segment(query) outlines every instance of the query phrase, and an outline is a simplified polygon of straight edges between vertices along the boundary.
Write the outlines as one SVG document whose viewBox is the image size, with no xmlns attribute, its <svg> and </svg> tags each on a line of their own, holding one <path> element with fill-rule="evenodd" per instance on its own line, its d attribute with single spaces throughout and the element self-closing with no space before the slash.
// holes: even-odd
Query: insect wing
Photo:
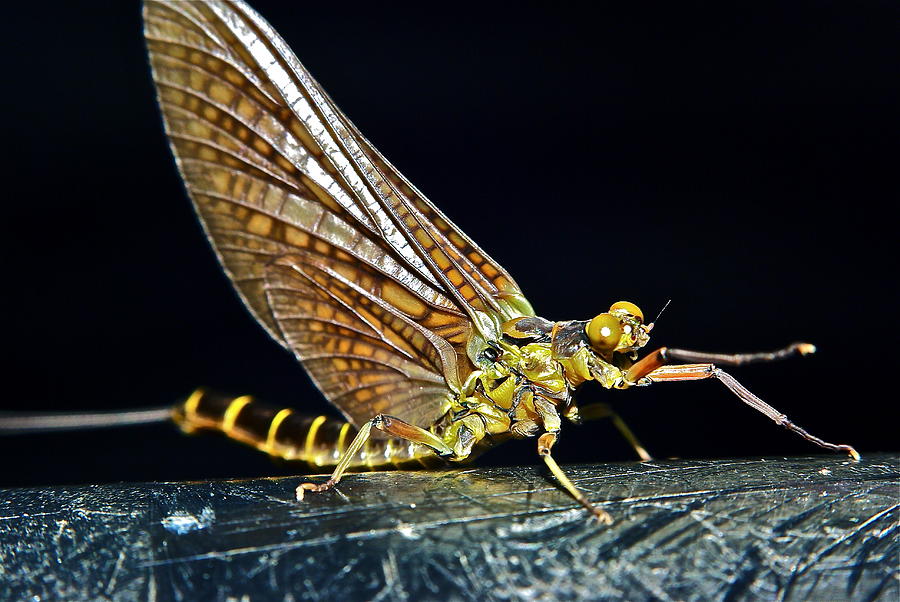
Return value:
<svg viewBox="0 0 900 602">
<path fill-rule="evenodd" d="M 384 157 L 378 151 L 341 112 L 343 119 L 356 138 L 367 157 L 391 185 L 395 195 L 405 202 L 400 211 L 414 214 L 416 221 L 408 224 L 410 233 L 414 233 L 421 227 L 430 239 L 423 242 L 424 247 L 431 248 L 432 244 L 438 248 L 429 253 L 434 263 L 448 278 L 445 282 L 461 296 L 466 305 L 501 316 L 501 322 L 514 317 L 535 315 L 533 309 L 511 276 L 496 262 L 483 251 L 436 207 Z"/>
<path fill-rule="evenodd" d="M 269 25 L 241 2 L 188 3 L 151 1 L 145 4 L 145 33 L 165 124 L 181 175 L 220 261 L 248 307 L 276 340 L 295 352 L 323 393 L 357 425 L 381 411 L 427 427 L 445 412 L 449 388 L 467 374 L 465 348 L 473 329 L 473 316 L 483 309 L 506 317 L 531 311 L 511 279 L 402 178 L 338 111 Z"/>
</svg>

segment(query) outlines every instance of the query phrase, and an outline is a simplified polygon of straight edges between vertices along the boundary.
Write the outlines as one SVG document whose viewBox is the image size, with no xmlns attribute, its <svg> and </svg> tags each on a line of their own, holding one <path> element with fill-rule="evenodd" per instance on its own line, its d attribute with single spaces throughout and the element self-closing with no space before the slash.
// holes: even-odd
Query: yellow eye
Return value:
<svg viewBox="0 0 900 602">
<path fill-rule="evenodd" d="M 586 333 L 593 347 L 601 351 L 610 351 L 615 349 L 619 342 L 624 331 L 619 319 L 610 313 L 604 313 L 597 316 L 590 321 L 586 328 Z"/>
<path fill-rule="evenodd" d="M 639 307 L 632 303 L 625 301 L 620 301 L 615 303 L 610 307 L 610 311 L 623 310 L 639 319 L 642 323 L 645 320 L 642 312 Z"/>
</svg>

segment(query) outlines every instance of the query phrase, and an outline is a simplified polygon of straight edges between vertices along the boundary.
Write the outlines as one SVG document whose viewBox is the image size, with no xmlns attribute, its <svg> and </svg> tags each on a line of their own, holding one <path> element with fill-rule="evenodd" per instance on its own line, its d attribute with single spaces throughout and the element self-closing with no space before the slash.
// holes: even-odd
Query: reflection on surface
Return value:
<svg viewBox="0 0 900 602">
<path fill-rule="evenodd" d="M 493 597 L 718 599 L 732 595 L 813 599 L 897 597 L 897 583 L 892 578 L 896 548 L 898 459 L 882 454 L 855 463 L 831 456 L 760 460 L 675 461 L 567 467 L 574 482 L 616 519 L 609 528 L 588 520 L 588 514 L 535 467 L 425 472 L 389 472 L 349 475 L 336 490 L 301 503 L 291 501 L 297 478 L 2 491 L 5 521 L 0 521 L 0 551 L 14 562 L 3 579 L 10 592 L 47 597 L 143 596 L 151 590 L 163 597 L 318 596 L 338 599 L 388 597 L 460 599 Z M 203 519 L 203 528 L 172 530 L 172 516 Z"/>
</svg>

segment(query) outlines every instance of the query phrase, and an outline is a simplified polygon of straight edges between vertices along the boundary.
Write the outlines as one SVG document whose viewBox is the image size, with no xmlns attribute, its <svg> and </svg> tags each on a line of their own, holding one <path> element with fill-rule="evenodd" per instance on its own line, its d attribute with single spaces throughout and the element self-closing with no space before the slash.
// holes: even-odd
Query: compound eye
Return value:
<svg viewBox="0 0 900 602">
<path fill-rule="evenodd" d="M 623 310 L 639 319 L 642 323 L 645 320 L 642 312 L 638 306 L 630 302 L 624 301 L 620 301 L 613 304 L 610 308 L 610 312 L 617 310 Z"/>
<path fill-rule="evenodd" d="M 603 351 L 613 351 L 619 343 L 624 331 L 619 318 L 609 313 L 604 313 L 597 316 L 590 321 L 586 328 L 586 333 L 593 347 L 598 350 Z"/>
</svg>

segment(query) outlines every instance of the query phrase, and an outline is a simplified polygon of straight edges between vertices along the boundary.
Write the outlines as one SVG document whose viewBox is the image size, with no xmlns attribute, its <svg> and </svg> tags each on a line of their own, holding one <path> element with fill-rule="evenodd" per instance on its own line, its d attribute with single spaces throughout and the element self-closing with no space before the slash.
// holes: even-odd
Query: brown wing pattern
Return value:
<svg viewBox="0 0 900 602">
<path fill-rule="evenodd" d="M 389 216 L 400 231 L 399 245 L 387 230 L 386 239 L 403 251 L 411 247 L 415 256 L 423 261 L 445 290 L 474 318 L 471 309 L 493 312 L 506 319 L 524 314 L 532 315 L 533 311 L 510 276 L 422 195 L 381 156 L 334 104 L 273 29 L 263 19 L 241 2 L 233 2 L 235 8 L 254 24 L 283 61 L 288 73 L 293 76 L 312 101 L 344 151 L 344 158 L 350 161 L 362 176 L 378 205 L 378 212 Z"/>
<path fill-rule="evenodd" d="M 524 298 L 518 286 L 508 273 L 482 250 L 436 207 L 404 176 L 341 114 L 348 126 L 359 140 L 363 151 L 391 185 L 396 195 L 404 204 L 403 209 L 416 212 L 416 222 L 421 224 L 429 230 L 429 236 L 447 253 L 448 259 L 461 268 L 481 290 L 488 293 L 487 304 L 470 293 L 465 299 L 478 308 L 496 311 L 508 319 L 522 314 L 533 315 L 533 310 Z M 508 307 L 503 301 L 513 305 Z"/>
<path fill-rule="evenodd" d="M 286 335 L 288 344 L 299 356 L 325 395 L 358 424 L 379 412 L 391 413 L 416 424 L 431 424 L 445 412 L 447 386 L 442 375 L 444 371 L 456 372 L 457 357 L 447 340 L 459 343 L 468 338 L 469 330 L 461 330 L 459 321 L 449 322 L 444 315 L 432 311 L 419 300 L 391 281 L 382 279 L 365 267 L 330 261 L 314 254 L 285 256 L 278 259 L 267 274 L 267 296 L 273 312 Z"/>
<path fill-rule="evenodd" d="M 456 386 L 469 370 L 464 349 L 473 329 L 473 308 L 508 314 L 523 311 L 506 300 L 521 298 L 513 281 L 397 173 L 332 104 L 274 31 L 244 4 L 236 2 L 145 2 L 146 36 L 166 128 L 182 176 L 215 250 L 246 304 L 276 340 L 294 351 L 324 394 L 357 425 L 380 411 L 426 427 L 445 412 L 449 383 Z"/>
</svg>

